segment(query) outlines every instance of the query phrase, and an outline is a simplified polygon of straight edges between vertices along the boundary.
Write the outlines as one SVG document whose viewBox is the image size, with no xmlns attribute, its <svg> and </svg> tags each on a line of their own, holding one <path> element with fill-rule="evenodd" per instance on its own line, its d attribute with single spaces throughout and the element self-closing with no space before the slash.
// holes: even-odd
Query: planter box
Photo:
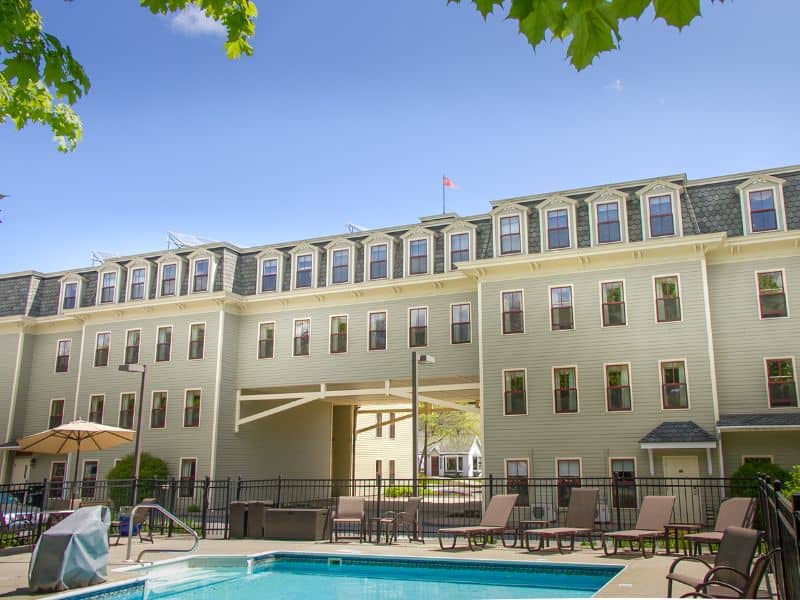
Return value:
<svg viewBox="0 0 800 600">
<path fill-rule="evenodd" d="M 264 518 L 264 539 L 290 540 L 324 540 L 328 511 L 324 509 L 282 509 L 270 508 L 265 511 Z"/>
</svg>

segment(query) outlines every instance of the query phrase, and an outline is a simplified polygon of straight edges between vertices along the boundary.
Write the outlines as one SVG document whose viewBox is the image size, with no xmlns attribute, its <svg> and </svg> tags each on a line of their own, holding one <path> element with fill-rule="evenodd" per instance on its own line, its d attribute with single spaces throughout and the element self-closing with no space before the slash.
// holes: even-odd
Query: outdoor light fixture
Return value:
<svg viewBox="0 0 800 600">
<path fill-rule="evenodd" d="M 144 393 L 146 370 L 146 365 L 132 364 L 123 364 L 118 367 L 119 371 L 134 373 L 141 373 L 140 391 L 137 406 L 137 416 L 135 432 L 134 462 L 133 473 L 133 479 L 131 505 L 134 506 L 137 504 L 137 493 L 140 465 L 140 439 L 141 433 L 142 411 L 144 400 Z"/>
<path fill-rule="evenodd" d="M 417 449 L 417 424 L 418 402 L 418 378 L 417 365 L 429 365 L 435 363 L 435 359 L 432 355 L 420 354 L 418 355 L 416 351 L 412 351 L 411 356 L 411 385 L 412 389 L 411 393 L 412 409 L 411 407 L 412 419 L 412 487 L 414 496 L 418 496 L 418 480 Z"/>
</svg>

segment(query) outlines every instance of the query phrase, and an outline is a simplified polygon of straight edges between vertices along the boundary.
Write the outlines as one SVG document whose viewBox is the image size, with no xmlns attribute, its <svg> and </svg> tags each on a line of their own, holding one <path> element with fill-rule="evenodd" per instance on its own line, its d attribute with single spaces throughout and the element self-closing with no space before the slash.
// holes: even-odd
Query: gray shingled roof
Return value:
<svg viewBox="0 0 800 600">
<path fill-rule="evenodd" d="M 677 421 L 673 422 L 664 422 L 659 425 L 642 438 L 639 443 L 712 442 L 716 441 L 716 438 L 692 421 Z"/>
<path fill-rule="evenodd" d="M 776 426 L 800 426 L 800 413 L 773 413 L 769 414 L 750 414 L 720 415 L 720 419 L 717 423 L 719 427 L 753 427 Z"/>
</svg>

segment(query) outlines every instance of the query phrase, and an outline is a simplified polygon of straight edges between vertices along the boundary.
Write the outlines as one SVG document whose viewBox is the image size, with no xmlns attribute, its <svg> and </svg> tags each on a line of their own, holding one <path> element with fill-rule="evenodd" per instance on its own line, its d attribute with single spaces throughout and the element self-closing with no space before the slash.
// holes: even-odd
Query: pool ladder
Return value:
<svg viewBox="0 0 800 600">
<path fill-rule="evenodd" d="M 142 509 L 155 510 L 161 513 L 188 533 L 192 535 L 194 539 L 192 546 L 188 549 L 165 549 L 151 548 L 142 550 L 137 557 L 135 562 L 141 562 L 141 557 L 147 553 L 191 553 L 195 551 L 199 544 L 199 538 L 197 532 L 175 515 L 160 505 L 158 504 L 137 504 L 130 512 L 127 544 L 126 561 L 130 562 L 132 546 L 134 517 L 136 512 Z"/>
</svg>

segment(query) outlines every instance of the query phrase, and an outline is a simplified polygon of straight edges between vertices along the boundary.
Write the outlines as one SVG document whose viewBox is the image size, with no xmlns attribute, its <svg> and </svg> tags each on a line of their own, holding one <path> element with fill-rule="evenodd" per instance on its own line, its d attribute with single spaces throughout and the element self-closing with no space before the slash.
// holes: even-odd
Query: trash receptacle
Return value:
<svg viewBox="0 0 800 600">
<path fill-rule="evenodd" d="M 246 537 L 248 514 L 248 503 L 243 501 L 234 501 L 230 503 L 229 520 L 229 537 L 235 539 L 240 539 Z"/>
</svg>

